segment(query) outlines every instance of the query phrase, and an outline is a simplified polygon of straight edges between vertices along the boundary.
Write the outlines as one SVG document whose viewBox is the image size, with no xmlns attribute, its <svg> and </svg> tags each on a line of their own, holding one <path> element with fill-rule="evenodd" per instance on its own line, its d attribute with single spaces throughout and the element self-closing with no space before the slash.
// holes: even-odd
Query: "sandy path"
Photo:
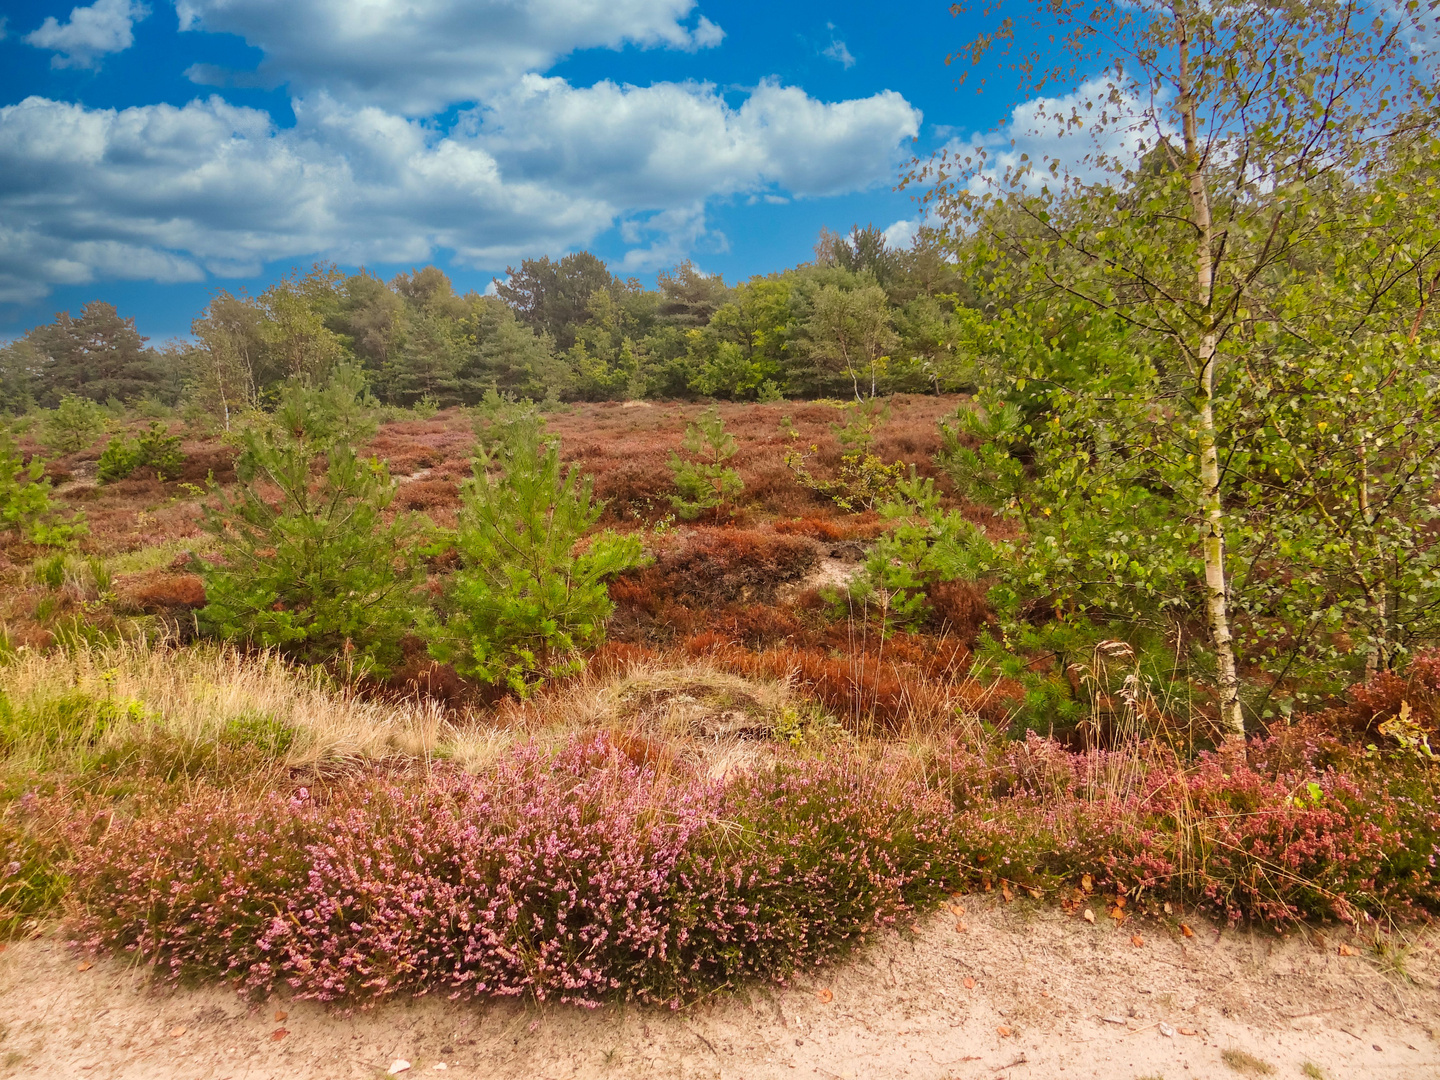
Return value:
<svg viewBox="0 0 1440 1080">
<path fill-rule="evenodd" d="M 915 933 L 889 934 L 853 962 L 782 988 L 763 988 L 676 1014 L 632 1007 L 592 1011 L 421 1000 L 346 1016 L 312 1004 L 277 1001 L 252 1008 L 222 989 L 155 991 L 140 971 L 109 961 L 80 970 L 81 959 L 53 940 L 12 944 L 0 957 L 0 1076 L 236 1079 L 381 1077 L 397 1057 L 412 1062 L 408 1076 L 472 1077 L 544 1080 L 573 1077 L 660 1078 L 926 1078 L 1235 1078 L 1221 1052 L 1237 1048 L 1274 1067 L 1276 1078 L 1304 1076 L 1307 1062 L 1329 1077 L 1440 1078 L 1440 934 L 1414 939 L 1404 959 L 1406 977 L 1381 969 L 1370 952 L 1340 956 L 1341 938 L 1197 929 L 1189 940 L 1154 925 L 1091 925 L 1050 908 L 1027 912 L 967 897 L 964 933 L 950 913 L 931 917 Z"/>
</svg>

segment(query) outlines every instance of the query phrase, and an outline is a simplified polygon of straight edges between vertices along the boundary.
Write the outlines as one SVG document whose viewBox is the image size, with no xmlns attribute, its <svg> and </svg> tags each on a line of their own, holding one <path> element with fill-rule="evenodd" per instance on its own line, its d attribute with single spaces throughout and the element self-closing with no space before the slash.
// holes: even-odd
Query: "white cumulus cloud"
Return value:
<svg viewBox="0 0 1440 1080">
<path fill-rule="evenodd" d="M 330 257 L 345 262 L 420 262 L 446 251 L 461 263 L 488 268 L 523 255 L 580 246 L 618 223 L 635 248 L 622 264 L 628 270 L 673 263 L 702 239 L 714 251 L 725 244 L 705 223 L 705 203 L 716 196 L 784 193 L 813 195 L 860 189 L 891 177 L 899 147 L 918 127 L 920 115 L 895 93 L 836 103 L 819 102 L 797 89 L 764 82 L 733 108 L 713 88 L 697 84 L 573 87 L 559 79 L 532 76 L 446 132 L 374 105 L 357 105 L 320 94 L 293 102 L 297 125 L 281 129 L 264 113 L 220 100 L 108 110 L 32 97 L 0 112 L 0 301 L 38 300 L 52 284 L 119 278 L 177 281 L 255 272 L 268 260 Z"/>
<path fill-rule="evenodd" d="M 299 97 L 322 91 L 346 102 L 378 104 L 408 116 L 430 115 L 455 103 L 478 102 L 513 85 L 524 73 L 546 71 L 558 60 L 577 50 L 631 46 L 692 50 L 717 46 L 725 36 L 722 29 L 703 15 L 690 27 L 695 0 L 312 0 L 176 0 L 181 29 L 236 34 L 265 54 L 257 71 L 235 73 L 202 64 L 190 68 L 190 78 L 203 84 L 290 85 Z"/>
<path fill-rule="evenodd" d="M 57 53 L 51 60 L 52 66 L 59 68 L 73 67 L 88 68 L 96 66 L 99 57 L 124 51 L 133 45 L 133 25 L 150 14 L 150 8 L 134 0 L 97 0 L 92 6 L 73 8 L 68 21 L 62 24 L 53 16 L 47 17 L 42 25 L 24 38 L 27 44 Z M 3 20 L 0 20 L 0 36 L 3 36 Z"/>
</svg>

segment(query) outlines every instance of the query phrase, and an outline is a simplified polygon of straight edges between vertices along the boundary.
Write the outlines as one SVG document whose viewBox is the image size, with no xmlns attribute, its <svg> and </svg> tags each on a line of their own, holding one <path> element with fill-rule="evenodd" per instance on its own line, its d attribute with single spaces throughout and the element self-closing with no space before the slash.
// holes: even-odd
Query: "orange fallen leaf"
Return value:
<svg viewBox="0 0 1440 1080">
<path fill-rule="evenodd" d="M 1082 917 L 1089 923 L 1093 924 L 1097 920 L 1092 909 L 1086 908 L 1083 913 Z"/>
<path fill-rule="evenodd" d="M 1143 947 L 1144 943 L 1144 938 L 1137 934 L 1136 935 L 1132 935 L 1131 942 L 1134 947 Z"/>
<path fill-rule="evenodd" d="M 997 1033 L 1000 1037 L 1005 1038 L 1010 1037 L 1013 1033 L 1013 1029 L 1005 1025 L 1001 1025 L 997 1027 Z"/>
<path fill-rule="evenodd" d="M 1001 893 L 1005 902 L 1010 903 L 1014 898 L 1014 894 L 1008 882 L 1002 882 Z"/>
<path fill-rule="evenodd" d="M 77 966 L 76 971 L 83 972 L 89 970 L 94 966 L 90 961 L 82 961 Z"/>
<path fill-rule="evenodd" d="M 1042 891 L 1037 888 L 1029 888 L 1028 892 L 1032 899 L 1039 900 L 1042 898 Z"/>
<path fill-rule="evenodd" d="M 274 1014 L 274 1020 L 278 1022 L 285 1021 L 288 1017 L 288 1013 L 283 1010 L 277 1010 Z"/>
<path fill-rule="evenodd" d="M 1081 887 L 1085 893 L 1090 893 L 1093 889 L 1093 878 L 1088 874 L 1083 874 L 1081 880 Z"/>
<path fill-rule="evenodd" d="M 1189 938 L 1195 936 L 1193 930 L 1186 924 L 1182 923 L 1180 928 L 1183 936 Z"/>
<path fill-rule="evenodd" d="M 187 1029 L 184 1025 L 178 1025 L 169 1032 L 170 1037 L 174 1038 L 178 1038 L 184 1035 Z"/>
<path fill-rule="evenodd" d="M 968 932 L 968 927 L 966 923 L 962 921 L 957 921 L 955 925 L 955 931 L 961 933 Z"/>
<path fill-rule="evenodd" d="M 959 903 L 956 903 L 950 906 L 952 911 L 956 916 L 964 916 L 966 912 L 964 905 Z"/>
<path fill-rule="evenodd" d="M 976 985 L 976 980 L 972 977 L 967 977 L 963 980 L 963 984 L 966 989 L 974 989 Z"/>
<path fill-rule="evenodd" d="M 1186 1028 L 1181 1028 L 1177 1028 L 1178 1033 L 1185 1036 L 1194 1036 L 1199 1033 L 1194 1029 Z"/>
<path fill-rule="evenodd" d="M 1338 949 L 1338 954 L 1341 956 L 1350 956 L 1357 955 L 1357 950 L 1346 944 L 1341 944 Z"/>
<path fill-rule="evenodd" d="M 1118 896 L 1115 901 L 1115 907 L 1122 909 L 1126 906 L 1127 899 L 1123 896 Z"/>
<path fill-rule="evenodd" d="M 1109 917 L 1118 922 L 1123 921 L 1126 917 L 1125 913 L 1118 907 L 1110 909 Z"/>
<path fill-rule="evenodd" d="M 823 988 L 816 994 L 817 998 L 821 1003 L 826 1004 L 831 1003 L 834 997 L 833 992 L 828 988 Z"/>
<path fill-rule="evenodd" d="M 272 1040 L 277 1042 L 283 1040 L 289 1033 L 287 1029 L 281 1028 L 274 1031 L 271 1036 Z"/>
</svg>

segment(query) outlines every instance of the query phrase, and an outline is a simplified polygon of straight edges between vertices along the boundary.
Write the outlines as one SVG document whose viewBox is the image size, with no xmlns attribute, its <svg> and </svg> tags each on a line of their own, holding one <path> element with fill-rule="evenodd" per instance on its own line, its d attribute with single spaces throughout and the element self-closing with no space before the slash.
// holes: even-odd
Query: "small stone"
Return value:
<svg viewBox="0 0 1440 1080">
<path fill-rule="evenodd" d="M 387 1075 L 398 1075 L 411 1069 L 411 1063 L 403 1059 L 397 1059 L 391 1063 Z"/>
<path fill-rule="evenodd" d="M 1161 1035 L 1168 1038 L 1173 1038 L 1176 1034 L 1176 1030 L 1167 1023 L 1162 1022 L 1158 1024 L 1158 1029 Z"/>
</svg>

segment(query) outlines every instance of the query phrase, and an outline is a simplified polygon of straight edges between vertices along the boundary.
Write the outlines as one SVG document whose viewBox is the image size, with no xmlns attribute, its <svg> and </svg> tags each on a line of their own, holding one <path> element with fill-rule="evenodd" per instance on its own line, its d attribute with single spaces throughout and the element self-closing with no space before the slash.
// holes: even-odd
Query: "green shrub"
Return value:
<svg viewBox="0 0 1440 1080">
<path fill-rule="evenodd" d="M 605 579 L 642 562 L 640 540 L 604 532 L 576 551 L 604 507 L 592 498 L 592 481 L 562 467 L 557 444 L 543 440 L 538 418 L 532 415 L 507 426 L 494 453 L 478 447 L 473 476 L 463 487 L 457 545 L 463 564 L 448 595 L 451 612 L 445 632 L 431 648 L 437 658 L 454 661 L 460 672 L 525 693 L 537 681 L 571 672 L 579 668 L 578 651 L 602 640 L 605 620 L 612 610 Z"/>
<path fill-rule="evenodd" d="M 48 448 L 58 453 L 71 453 L 88 448 L 105 429 L 107 421 L 107 411 L 96 402 L 68 393 L 61 400 L 58 407 L 46 416 L 43 428 L 43 441 Z"/>
<path fill-rule="evenodd" d="M 77 516 L 66 523 L 57 521 L 50 500 L 50 482 L 43 477 L 43 463 L 34 457 L 27 466 L 19 449 L 7 433 L 0 431 L 0 533 L 13 532 L 33 542 L 45 545 L 63 545 L 85 531 L 83 521 Z"/>
<path fill-rule="evenodd" d="M 717 517 L 728 513 L 729 501 L 744 489 L 740 474 L 726 464 L 737 452 L 736 440 L 725 429 L 717 408 L 711 408 L 687 426 L 683 447 L 695 460 L 688 460 L 673 452 L 668 461 L 678 493 L 669 497 L 678 514 L 686 520 L 693 520 L 708 510 L 714 510 Z"/>
<path fill-rule="evenodd" d="M 108 442 L 99 461 L 98 477 L 101 482 L 111 482 L 126 478 L 139 468 L 152 467 L 161 481 L 178 475 L 186 459 L 180 448 L 181 438 L 169 435 L 164 426 L 157 421 L 152 423 L 147 431 L 134 441 L 118 434 Z"/>
<path fill-rule="evenodd" d="M 807 452 L 792 446 L 784 455 L 784 461 L 802 486 L 830 498 L 842 509 L 848 512 L 869 511 L 895 499 L 907 472 L 905 464 L 899 461 L 887 463 L 871 450 L 876 430 L 890 417 L 890 405 L 873 400 L 856 405 L 845 423 L 831 425 L 839 442 L 846 448 L 833 478 L 825 479 L 815 476 L 810 469 L 806 456 L 816 454 L 818 447 L 812 444 Z M 798 435 L 791 427 L 792 439 Z"/>
<path fill-rule="evenodd" d="M 215 488 L 220 504 L 207 510 L 206 527 L 218 540 L 218 559 L 203 564 L 208 604 L 199 614 L 203 626 L 221 637 L 273 648 L 310 663 L 342 658 L 349 674 L 383 674 L 399 657 L 399 641 L 416 620 L 418 572 L 415 549 L 420 527 L 413 515 L 386 523 L 383 516 L 397 489 L 383 462 L 358 458 L 351 441 L 364 433 L 362 377 L 343 368 L 322 391 L 296 385 L 286 388 L 273 422 L 245 429 L 236 466 L 241 492 L 234 502 Z M 312 481 L 312 464 L 318 456 L 325 464 L 318 482 Z M 272 487 L 281 494 L 273 504 L 265 492 Z"/>
<path fill-rule="evenodd" d="M 129 477 L 141 463 L 140 454 L 137 444 L 122 435 L 115 435 L 108 441 L 99 459 L 97 475 L 100 483 L 108 483 Z"/>
</svg>

